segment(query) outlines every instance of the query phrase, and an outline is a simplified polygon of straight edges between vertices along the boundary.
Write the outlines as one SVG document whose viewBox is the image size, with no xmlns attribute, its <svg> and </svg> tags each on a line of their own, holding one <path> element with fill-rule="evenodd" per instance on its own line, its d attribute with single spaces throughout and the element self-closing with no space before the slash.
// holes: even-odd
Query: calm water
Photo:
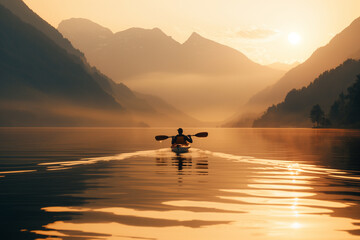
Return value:
<svg viewBox="0 0 360 240">
<path fill-rule="evenodd" d="M 176 130 L 168 129 L 53 128 L 1 128 L 0 133 L 0 219 L 1 239 L 158 239 L 164 240 L 277 239 L 360 239 L 360 132 L 348 130 L 280 129 L 207 129 L 209 137 L 205 139 L 196 138 L 190 153 L 177 156 L 169 150 L 169 141 L 155 142 L 154 135 L 172 135 Z M 205 129 L 184 129 L 187 134 L 199 132 Z"/>
</svg>

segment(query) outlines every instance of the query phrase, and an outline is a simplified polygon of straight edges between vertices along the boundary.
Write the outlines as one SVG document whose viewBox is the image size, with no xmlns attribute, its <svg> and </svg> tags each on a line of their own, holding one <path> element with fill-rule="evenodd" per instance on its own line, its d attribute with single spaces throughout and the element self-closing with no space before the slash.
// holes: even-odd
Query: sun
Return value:
<svg viewBox="0 0 360 240">
<path fill-rule="evenodd" d="M 288 40 L 290 44 L 294 45 L 298 45 L 301 41 L 301 36 L 296 32 L 292 32 L 288 34 Z"/>
</svg>

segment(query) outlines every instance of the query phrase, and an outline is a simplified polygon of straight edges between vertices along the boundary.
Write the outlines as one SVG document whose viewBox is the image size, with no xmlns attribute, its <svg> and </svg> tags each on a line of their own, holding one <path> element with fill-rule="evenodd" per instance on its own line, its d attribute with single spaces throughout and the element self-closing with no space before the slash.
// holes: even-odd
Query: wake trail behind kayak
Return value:
<svg viewBox="0 0 360 240">
<path fill-rule="evenodd" d="M 299 163 L 289 160 L 280 160 L 264 159 L 247 156 L 241 156 L 237 155 L 198 149 L 193 147 L 188 153 L 180 154 L 184 157 L 198 158 L 211 156 L 228 160 L 235 162 L 266 165 L 270 166 L 274 170 L 285 170 L 294 175 L 298 175 L 300 172 L 312 174 L 326 175 L 330 177 L 342 178 L 345 179 L 360 180 L 360 177 L 353 175 L 349 172 L 341 170 L 323 167 L 318 167 L 320 166 L 304 163 Z M 101 162 L 118 161 L 126 160 L 130 158 L 141 157 L 158 158 L 156 157 L 171 158 L 177 155 L 168 148 L 162 148 L 162 149 L 138 151 L 127 153 L 123 153 L 110 156 L 88 158 L 84 158 L 74 161 L 52 162 L 37 164 L 41 166 L 46 166 L 48 171 L 64 170 L 72 168 L 76 166 L 94 164 Z"/>
</svg>

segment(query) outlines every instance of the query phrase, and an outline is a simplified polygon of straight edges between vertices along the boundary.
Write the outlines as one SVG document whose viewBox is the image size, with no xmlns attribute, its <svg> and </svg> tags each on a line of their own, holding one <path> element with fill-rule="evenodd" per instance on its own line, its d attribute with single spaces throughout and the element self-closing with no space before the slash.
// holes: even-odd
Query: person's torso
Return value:
<svg viewBox="0 0 360 240">
<path fill-rule="evenodd" d="M 187 144 L 186 137 L 183 135 L 177 135 L 175 138 L 175 143 L 178 144 Z"/>
</svg>

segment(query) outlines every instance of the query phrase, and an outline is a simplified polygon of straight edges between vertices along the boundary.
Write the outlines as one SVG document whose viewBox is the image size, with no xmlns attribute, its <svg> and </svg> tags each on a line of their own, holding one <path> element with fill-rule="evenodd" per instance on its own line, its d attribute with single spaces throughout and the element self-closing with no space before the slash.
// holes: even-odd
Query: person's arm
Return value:
<svg viewBox="0 0 360 240">
<path fill-rule="evenodd" d="M 191 135 L 187 135 L 189 136 L 185 136 L 185 138 L 188 142 L 192 143 L 193 141 L 191 137 Z"/>
<path fill-rule="evenodd" d="M 176 136 L 173 136 L 172 139 L 172 144 L 175 144 L 176 142 Z"/>
</svg>

